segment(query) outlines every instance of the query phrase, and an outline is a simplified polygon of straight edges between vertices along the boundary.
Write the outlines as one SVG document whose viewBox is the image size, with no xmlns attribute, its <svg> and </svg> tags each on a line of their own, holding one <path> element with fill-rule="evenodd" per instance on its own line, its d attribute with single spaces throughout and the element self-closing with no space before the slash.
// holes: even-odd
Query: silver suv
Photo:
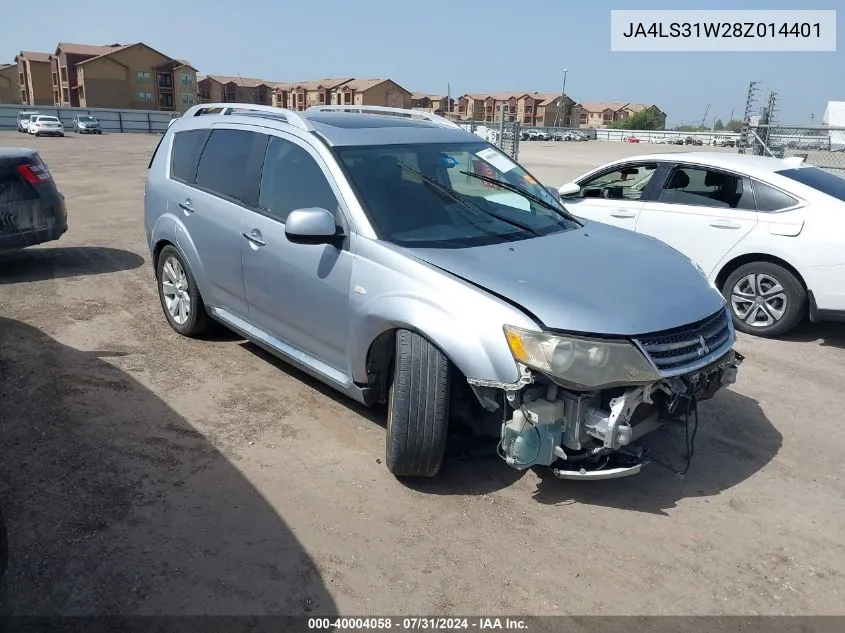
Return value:
<svg viewBox="0 0 845 633">
<path fill-rule="evenodd" d="M 734 380 L 741 356 L 732 349 L 736 337 L 722 296 L 687 257 L 649 237 L 571 216 L 552 192 L 501 151 L 435 114 L 389 108 L 320 106 L 298 113 L 268 106 L 208 104 L 192 107 L 167 130 L 151 160 L 145 192 L 145 227 L 164 315 L 175 332 L 194 337 L 215 320 L 359 402 L 387 404 L 386 465 L 397 476 L 434 476 L 440 469 L 449 432 L 461 428 L 495 437 L 500 455 L 511 467 L 549 466 L 558 478 L 609 478 L 637 473 L 648 459 L 635 440 L 669 420 L 686 425 L 690 437 L 697 404 Z"/>
</svg>

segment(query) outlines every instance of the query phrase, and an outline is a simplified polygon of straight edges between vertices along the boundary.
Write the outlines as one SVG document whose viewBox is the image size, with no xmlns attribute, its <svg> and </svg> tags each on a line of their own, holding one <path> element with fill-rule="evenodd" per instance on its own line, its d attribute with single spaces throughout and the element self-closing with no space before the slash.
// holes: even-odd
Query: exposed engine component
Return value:
<svg viewBox="0 0 845 633">
<path fill-rule="evenodd" d="M 522 391 L 510 391 L 505 395 L 513 414 L 501 425 L 500 455 L 509 465 L 520 470 L 539 465 L 550 466 L 557 477 L 572 479 L 603 479 L 636 474 L 644 464 L 642 450 L 630 444 L 666 423 L 683 417 L 687 432 L 687 466 L 678 474 L 683 474 L 688 470 L 693 451 L 692 444 L 697 426 L 697 403 L 713 396 L 718 389 L 734 382 L 742 355 L 732 352 L 716 363 L 694 374 L 665 379 L 655 383 L 590 393 L 578 393 L 567 390 L 538 373 Z M 695 426 L 690 436 L 690 420 L 694 415 Z"/>
</svg>

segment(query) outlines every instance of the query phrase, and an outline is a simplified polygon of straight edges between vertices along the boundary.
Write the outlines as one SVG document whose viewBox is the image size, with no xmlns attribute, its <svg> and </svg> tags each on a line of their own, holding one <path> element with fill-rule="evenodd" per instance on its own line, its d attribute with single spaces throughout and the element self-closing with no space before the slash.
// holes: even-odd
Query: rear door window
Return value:
<svg viewBox="0 0 845 633">
<path fill-rule="evenodd" d="M 187 183 L 193 183 L 196 172 L 196 167 L 199 155 L 208 136 L 208 130 L 203 129 L 175 133 L 171 155 L 171 178 Z M 153 164 L 151 159 L 150 166 Z"/>
<path fill-rule="evenodd" d="M 658 194 L 657 201 L 663 203 L 726 209 L 756 210 L 749 182 L 740 176 L 701 167 L 680 166 L 673 171 Z"/>
<path fill-rule="evenodd" d="M 260 167 L 268 139 L 266 135 L 244 130 L 226 129 L 217 129 L 212 131 L 200 157 L 195 180 L 196 186 L 222 197 L 254 207 L 257 203 L 260 176 Z"/>
</svg>

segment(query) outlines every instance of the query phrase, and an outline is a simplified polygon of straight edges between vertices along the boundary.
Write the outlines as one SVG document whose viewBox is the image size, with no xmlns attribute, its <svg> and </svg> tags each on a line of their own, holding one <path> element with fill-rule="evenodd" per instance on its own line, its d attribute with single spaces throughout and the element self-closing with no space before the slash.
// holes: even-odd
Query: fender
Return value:
<svg viewBox="0 0 845 633">
<path fill-rule="evenodd" d="M 201 295 L 205 298 L 212 296 L 206 272 L 190 235 L 179 218 L 171 213 L 165 213 L 158 217 L 151 230 L 151 236 L 150 240 L 152 253 L 162 241 L 170 242 L 176 246 L 185 259 L 196 282 Z"/>
<path fill-rule="evenodd" d="M 349 349 L 354 382 L 367 383 L 367 358 L 370 347 L 377 337 L 385 332 L 396 329 L 407 329 L 419 333 L 440 349 L 467 378 L 498 381 L 512 383 L 519 379 L 520 373 L 508 347 L 503 331 L 487 332 L 482 328 L 476 329 L 450 315 L 443 307 L 428 299 L 404 291 L 374 296 L 361 305 L 350 330 L 350 340 L 357 343 Z"/>
</svg>

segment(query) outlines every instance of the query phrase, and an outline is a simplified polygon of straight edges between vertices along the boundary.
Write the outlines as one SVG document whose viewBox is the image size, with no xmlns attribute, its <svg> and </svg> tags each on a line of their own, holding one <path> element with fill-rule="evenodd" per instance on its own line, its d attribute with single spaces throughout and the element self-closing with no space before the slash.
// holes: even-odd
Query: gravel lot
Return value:
<svg viewBox="0 0 845 633">
<path fill-rule="evenodd" d="M 845 496 L 841 394 L 845 376 L 845 326 L 807 324 L 787 340 L 771 341 L 742 337 L 737 348 L 748 357 L 737 384 L 703 405 L 693 468 L 683 480 L 654 464 L 630 479 L 579 484 L 512 470 L 493 455 L 449 460 L 439 478 L 409 487 L 392 478 L 383 464 L 384 411 L 361 408 L 231 334 L 194 342 L 172 333 L 161 313 L 144 239 L 142 199 L 146 165 L 159 137 L 127 135 L 38 139 L 2 131 L 0 145 L 37 147 L 67 198 L 71 230 L 55 244 L 0 256 L 0 498 L 13 550 L 0 593 L 0 614 L 266 614 L 845 614 Z M 520 158 L 542 181 L 556 185 L 618 155 L 685 148 L 614 143 L 525 143 Z M 649 442 L 666 460 L 681 458 L 683 434 L 667 429 Z"/>
</svg>

